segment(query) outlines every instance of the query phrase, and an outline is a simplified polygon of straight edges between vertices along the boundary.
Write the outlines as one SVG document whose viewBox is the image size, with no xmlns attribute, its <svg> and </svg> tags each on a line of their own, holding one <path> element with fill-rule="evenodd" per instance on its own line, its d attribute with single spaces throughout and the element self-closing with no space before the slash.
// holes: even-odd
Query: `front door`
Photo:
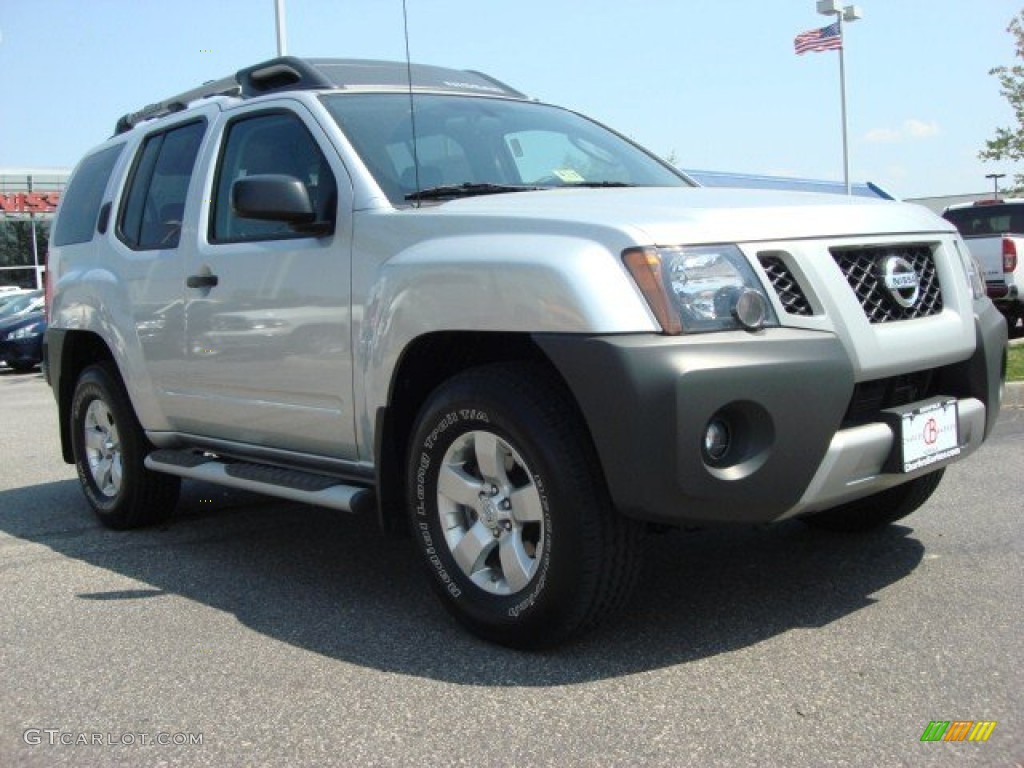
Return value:
<svg viewBox="0 0 1024 768">
<path fill-rule="evenodd" d="M 328 152 L 326 136 L 302 105 L 285 101 L 280 108 L 241 111 L 226 124 L 211 174 L 205 183 L 210 194 L 186 260 L 184 360 L 170 417 L 175 428 L 185 432 L 279 449 L 355 459 L 351 356 L 350 269 L 351 186 L 341 164 Z M 230 202 L 233 182 L 255 174 L 282 174 L 301 180 L 320 219 L 334 222 L 331 234 L 313 234 L 283 222 L 238 217 Z"/>
</svg>

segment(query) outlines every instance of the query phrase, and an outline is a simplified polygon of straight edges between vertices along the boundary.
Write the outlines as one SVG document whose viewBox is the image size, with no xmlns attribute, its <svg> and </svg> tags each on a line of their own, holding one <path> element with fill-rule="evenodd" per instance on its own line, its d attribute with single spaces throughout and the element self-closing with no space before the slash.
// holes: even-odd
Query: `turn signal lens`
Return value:
<svg viewBox="0 0 1024 768">
<path fill-rule="evenodd" d="M 657 320 L 666 334 L 673 335 L 681 334 L 683 330 L 679 315 L 673 308 L 661 274 L 661 258 L 654 248 L 634 248 L 624 251 L 623 258 L 625 263 L 638 287 L 648 303 Z"/>
</svg>

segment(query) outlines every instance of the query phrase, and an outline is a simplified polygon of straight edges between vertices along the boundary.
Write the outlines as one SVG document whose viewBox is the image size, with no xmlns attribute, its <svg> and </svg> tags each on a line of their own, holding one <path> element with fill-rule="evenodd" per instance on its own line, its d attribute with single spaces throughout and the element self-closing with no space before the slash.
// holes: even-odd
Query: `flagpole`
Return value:
<svg viewBox="0 0 1024 768">
<path fill-rule="evenodd" d="M 275 0 L 275 14 L 277 47 L 277 55 L 281 57 L 287 54 L 286 39 L 285 0 Z"/>
<path fill-rule="evenodd" d="M 841 102 L 842 134 L 845 192 L 847 196 L 852 196 L 852 191 L 850 177 L 850 165 L 848 141 L 848 129 L 845 68 L 844 57 L 845 51 L 844 28 L 844 14 L 840 13 L 837 17 L 838 28 L 840 40 L 839 59 Z"/>
<path fill-rule="evenodd" d="M 850 178 L 850 164 L 848 140 L 848 128 L 845 65 L 845 54 L 844 21 L 855 21 L 863 17 L 860 8 L 854 5 L 842 7 L 839 0 L 817 0 L 817 10 L 819 14 L 836 17 L 837 28 L 840 42 L 839 57 L 842 132 L 844 179 L 845 192 L 848 196 L 852 195 L 852 188 Z"/>
</svg>

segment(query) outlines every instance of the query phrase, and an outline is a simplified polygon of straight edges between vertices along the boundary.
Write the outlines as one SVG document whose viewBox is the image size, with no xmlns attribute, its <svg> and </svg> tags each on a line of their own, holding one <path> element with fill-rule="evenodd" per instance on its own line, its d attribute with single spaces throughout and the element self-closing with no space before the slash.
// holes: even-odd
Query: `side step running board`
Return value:
<svg viewBox="0 0 1024 768">
<path fill-rule="evenodd" d="M 214 457 L 185 450 L 160 449 L 148 454 L 144 465 L 151 470 L 287 499 L 354 513 L 370 512 L 375 504 L 373 489 L 345 484 L 333 477 L 268 465 L 243 462 L 225 462 Z"/>
</svg>

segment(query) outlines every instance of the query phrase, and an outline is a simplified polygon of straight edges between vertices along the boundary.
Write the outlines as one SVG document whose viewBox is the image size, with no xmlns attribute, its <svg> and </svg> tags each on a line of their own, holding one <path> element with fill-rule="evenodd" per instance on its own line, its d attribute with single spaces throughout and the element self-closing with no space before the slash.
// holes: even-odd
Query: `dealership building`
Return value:
<svg viewBox="0 0 1024 768">
<path fill-rule="evenodd" d="M 50 225 L 70 173 L 67 169 L 0 169 L 0 286 L 18 286 L 24 288 L 42 288 L 49 240 Z"/>
</svg>

